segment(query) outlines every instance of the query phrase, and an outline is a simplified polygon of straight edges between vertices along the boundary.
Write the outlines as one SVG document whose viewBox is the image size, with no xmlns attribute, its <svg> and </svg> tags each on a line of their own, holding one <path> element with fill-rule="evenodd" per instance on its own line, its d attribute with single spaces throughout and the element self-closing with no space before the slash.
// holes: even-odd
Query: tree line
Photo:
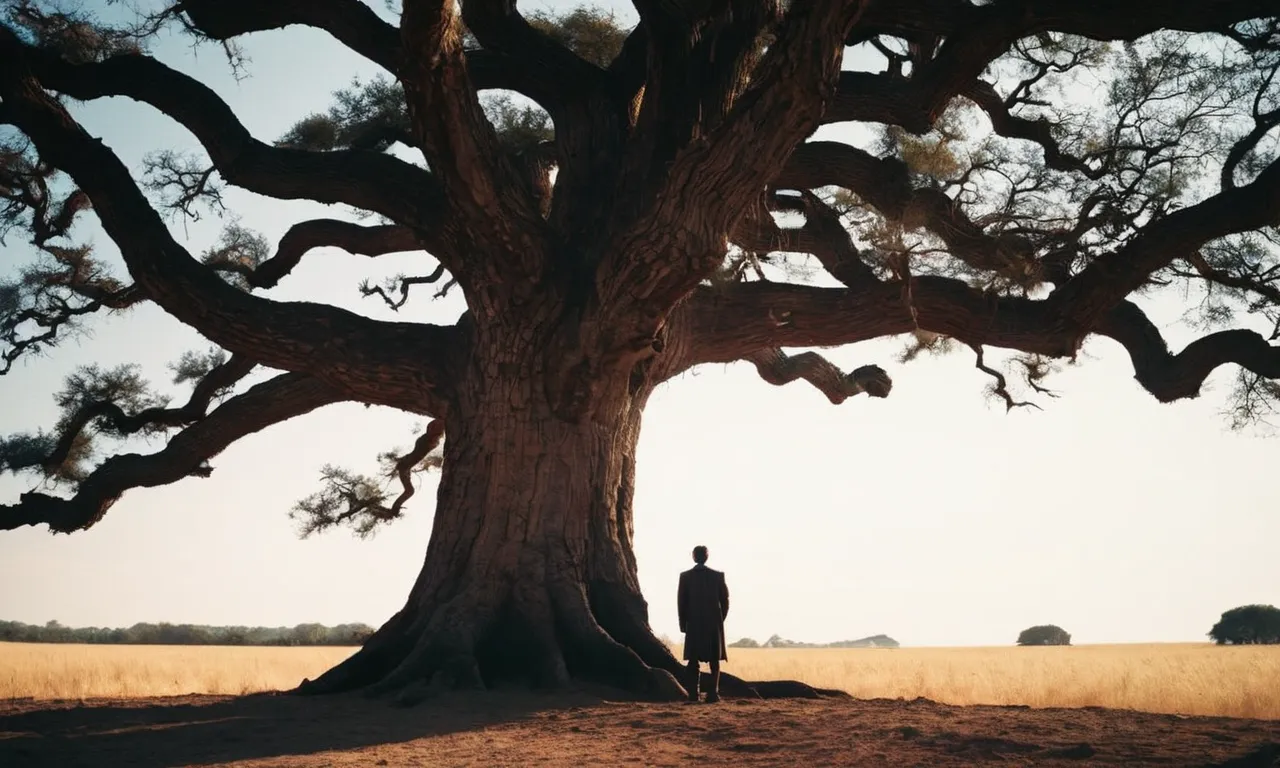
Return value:
<svg viewBox="0 0 1280 768">
<path fill-rule="evenodd" d="M 163 623 L 137 623 L 127 628 L 83 627 L 73 628 L 52 620 L 41 626 L 12 621 L 0 621 L 0 642 L 169 645 L 309 646 L 361 646 L 375 630 L 364 623 L 341 624 L 331 627 L 316 623 L 305 623 L 290 627 L 217 626 Z"/>
</svg>

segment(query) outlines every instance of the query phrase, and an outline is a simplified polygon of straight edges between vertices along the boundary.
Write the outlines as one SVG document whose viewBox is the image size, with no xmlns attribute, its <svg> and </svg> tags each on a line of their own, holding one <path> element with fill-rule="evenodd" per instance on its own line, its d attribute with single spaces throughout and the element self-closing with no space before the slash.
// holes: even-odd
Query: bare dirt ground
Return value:
<svg viewBox="0 0 1280 768">
<path fill-rule="evenodd" d="M 613 702 L 587 695 L 510 694 L 453 695 L 404 710 L 356 697 L 304 698 L 267 694 L 238 697 L 198 696 L 51 702 L 28 700 L 0 701 L 0 766 L 157 768 L 161 766 L 445 766 L 614 765 L 683 766 L 691 763 L 742 766 L 968 766 L 993 762 L 1015 765 L 1231 766 L 1235 768 L 1280 767 L 1280 721 L 1187 717 L 1095 708 L 1075 709 L 941 705 L 927 700 L 726 701 L 714 706 Z"/>
</svg>

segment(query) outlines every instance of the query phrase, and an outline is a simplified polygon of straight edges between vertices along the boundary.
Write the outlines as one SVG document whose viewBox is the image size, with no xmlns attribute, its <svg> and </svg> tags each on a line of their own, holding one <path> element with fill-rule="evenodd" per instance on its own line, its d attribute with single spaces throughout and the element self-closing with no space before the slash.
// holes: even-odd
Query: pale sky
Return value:
<svg viewBox="0 0 1280 768">
<path fill-rule="evenodd" d="M 1249 602 L 1280 604 L 1275 545 L 1280 539 L 1280 487 L 1271 479 L 1280 444 L 1257 433 L 1230 433 L 1220 413 L 1233 371 L 1220 368 L 1198 400 L 1163 406 L 1139 388 L 1122 348 L 1106 339 L 1088 342 L 1081 363 L 1051 380 L 1061 397 L 1010 414 L 982 397 L 988 381 L 967 353 L 898 366 L 899 341 L 880 341 L 828 352 L 840 366 L 880 363 L 896 382 L 888 400 L 856 398 L 837 408 L 806 383 L 772 388 L 746 364 L 700 368 L 661 388 L 647 409 L 638 467 L 635 549 L 655 631 L 676 637 L 675 589 L 694 543 L 710 546 L 712 566 L 726 571 L 732 596 L 727 635 L 823 642 L 886 633 L 907 645 L 1006 645 L 1031 624 L 1058 623 L 1079 643 L 1201 640 L 1223 610 Z M 402 605 L 423 558 L 431 526 L 435 479 L 429 477 L 401 520 L 365 542 L 342 530 L 299 541 L 287 511 L 296 500 L 318 489 L 318 469 L 327 462 L 372 472 L 378 452 L 409 443 L 416 416 L 344 403 L 271 428 L 233 446 L 214 460 L 214 476 L 128 492 L 93 529 L 70 536 L 52 536 L 43 528 L 0 533 L 0 619 L 108 626 L 161 621 L 212 624 L 381 623 Z M 331 92 L 375 68 L 317 31 L 289 30 L 246 37 L 252 78 L 236 83 L 215 47 L 191 52 L 188 40 L 168 38 L 157 49 L 164 60 L 214 86 L 258 137 L 272 141 L 302 115 L 327 108 Z M 95 320 L 93 336 L 69 342 L 0 378 L 0 434 L 51 427 L 57 415 L 51 394 L 78 364 L 138 362 L 155 383 L 168 384 L 166 363 L 207 343 L 153 306 Z M 433 269 L 435 260 L 420 253 L 371 260 L 327 249 L 313 253 L 267 297 L 332 302 L 378 318 L 393 314 L 355 291 L 360 279 Z M 148 150 L 195 147 L 185 130 L 145 106 L 114 98 L 75 108 L 81 121 L 137 170 Z M 342 213 L 312 204 L 273 201 L 235 190 L 228 207 L 274 242 L 296 220 Z M 1177 350 L 1190 340 L 1176 296 L 1145 304 Z M 462 312 L 460 297 L 430 303 L 425 294 L 400 314 L 445 324 Z M 212 243 L 223 223 L 210 218 L 171 227 L 193 253 Z M 89 215 L 79 230 L 108 255 L 116 248 Z M 0 499 L 13 503 L 31 480 L 1 477 Z M 7 270 L 30 253 L 13 237 L 5 248 Z"/>
</svg>

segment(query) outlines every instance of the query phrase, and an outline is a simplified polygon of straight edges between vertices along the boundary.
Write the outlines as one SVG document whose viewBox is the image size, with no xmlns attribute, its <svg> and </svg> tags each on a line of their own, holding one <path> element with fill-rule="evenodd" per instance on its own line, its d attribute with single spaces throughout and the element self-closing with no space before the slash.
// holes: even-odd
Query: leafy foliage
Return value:
<svg viewBox="0 0 1280 768">
<path fill-rule="evenodd" d="M 334 103 L 326 113 L 314 113 L 300 120 L 277 142 L 279 146 L 320 151 L 343 149 L 364 149 L 374 151 L 387 151 L 396 143 L 414 148 L 415 143 L 409 133 L 409 118 L 402 85 L 379 75 L 366 82 L 355 79 L 348 88 L 334 92 Z M 520 151 L 552 138 L 551 119 L 545 110 L 526 100 L 518 101 L 509 93 L 484 95 L 482 103 L 503 146 L 513 151 Z"/>
<path fill-rule="evenodd" d="M 91 247 L 71 241 L 69 234 L 78 214 L 90 207 L 88 197 L 78 190 L 60 191 L 65 185 L 54 168 L 33 158 L 28 144 L 0 135 L 0 246 L 13 231 L 26 231 L 38 257 L 18 270 L 15 277 L 0 281 L 0 375 L 6 373 L 20 356 L 39 354 L 78 330 L 82 318 L 103 308 L 126 309 L 140 299 L 137 292 L 113 277 L 110 270 L 93 256 Z"/>
<path fill-rule="evenodd" d="M 82 11 L 53 10 L 46 5 L 28 0 L 11 0 L 7 8 L 9 20 L 18 28 L 26 32 L 32 42 L 57 53 L 70 62 L 77 63 L 97 62 L 114 55 L 143 52 L 142 42 L 154 29 L 145 25 L 132 29 L 123 29 L 104 24 L 95 15 Z"/>
<path fill-rule="evenodd" d="M 503 145 L 512 151 L 517 152 L 525 151 L 552 140 L 554 133 L 549 115 L 541 108 L 531 103 L 518 103 L 509 94 L 489 95 L 481 99 L 482 103 Z"/>
<path fill-rule="evenodd" d="M 587 61 L 601 67 L 607 67 L 618 55 L 629 31 L 619 26 L 615 13 L 589 6 L 580 6 L 561 14 L 556 14 L 540 11 L 527 16 L 530 25 L 552 38 Z"/>
<path fill-rule="evenodd" d="M 359 538 L 367 538 L 375 534 L 379 527 L 401 517 L 403 504 L 413 492 L 412 479 L 422 473 L 442 468 L 443 456 L 438 446 L 418 458 L 413 452 L 400 449 L 384 452 L 378 456 L 379 472 L 375 478 L 330 464 L 321 468 L 321 489 L 296 503 L 289 516 L 297 522 L 302 538 L 340 526 L 348 526 Z M 393 501 L 391 486 L 396 480 L 402 483 L 401 495 Z"/>
<path fill-rule="evenodd" d="M 231 284 L 245 291 L 252 289 L 247 279 L 255 269 L 270 257 L 273 247 L 262 234 L 247 228 L 236 222 L 231 222 L 223 229 L 217 242 L 202 254 L 201 261 L 218 272 Z"/>
<path fill-rule="evenodd" d="M 172 383 L 181 384 L 189 382 L 197 382 L 205 377 L 214 369 L 226 363 L 228 359 L 226 352 L 220 348 L 212 347 L 203 352 L 190 351 L 186 352 L 176 361 L 168 366 L 173 374 Z"/>
<path fill-rule="evenodd" d="M 355 79 L 348 88 L 334 92 L 334 103 L 326 113 L 315 113 L 300 121 L 277 142 L 282 146 L 323 151 L 338 149 L 366 149 L 383 152 L 397 142 L 411 144 L 408 134 L 409 122 L 402 85 L 382 76 L 377 76 L 366 82 Z"/>
</svg>

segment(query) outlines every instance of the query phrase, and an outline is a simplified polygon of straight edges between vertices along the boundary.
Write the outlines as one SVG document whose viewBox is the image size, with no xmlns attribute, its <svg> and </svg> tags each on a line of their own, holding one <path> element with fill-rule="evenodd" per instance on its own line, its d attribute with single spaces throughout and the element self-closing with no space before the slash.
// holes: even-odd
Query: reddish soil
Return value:
<svg viewBox="0 0 1280 768">
<path fill-rule="evenodd" d="M 682 766 L 693 764 L 748 766 L 968 766 L 990 762 L 1036 766 L 1087 765 L 1280 767 L 1280 721 L 1183 717 L 1094 708 L 1036 710 L 1023 707 L 954 707 L 923 700 L 726 701 L 716 705 L 615 703 L 584 695 L 489 694 L 445 697 L 406 710 L 355 697 L 304 698 L 276 695 L 50 702 L 25 700 L 0 702 L 0 767 L 17 768 L 28 766 L 148 768 L 163 766 L 436 766 L 619 765 Z"/>
</svg>

